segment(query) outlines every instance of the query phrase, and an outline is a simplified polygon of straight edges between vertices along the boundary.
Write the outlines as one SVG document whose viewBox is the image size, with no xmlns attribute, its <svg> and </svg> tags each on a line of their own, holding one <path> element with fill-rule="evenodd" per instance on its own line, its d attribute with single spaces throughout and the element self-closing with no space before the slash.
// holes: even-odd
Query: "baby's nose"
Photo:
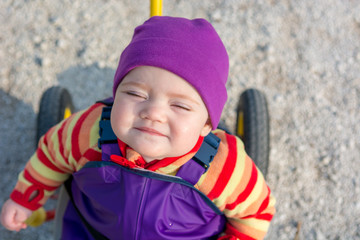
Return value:
<svg viewBox="0 0 360 240">
<path fill-rule="evenodd" d="M 140 118 L 145 119 L 147 119 L 153 121 L 162 122 L 166 121 L 166 109 L 161 104 L 152 102 L 154 103 L 148 103 L 140 112 Z"/>
</svg>

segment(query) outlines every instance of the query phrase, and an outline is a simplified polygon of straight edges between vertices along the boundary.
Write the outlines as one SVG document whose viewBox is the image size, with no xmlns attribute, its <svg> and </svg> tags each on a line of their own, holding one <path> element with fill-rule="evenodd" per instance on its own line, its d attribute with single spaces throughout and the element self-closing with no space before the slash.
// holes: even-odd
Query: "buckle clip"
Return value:
<svg viewBox="0 0 360 240">
<path fill-rule="evenodd" d="M 117 138 L 112 129 L 111 126 L 110 118 L 112 106 L 109 107 L 104 107 L 102 111 L 101 119 L 99 123 L 99 136 L 100 136 L 98 140 L 98 148 L 101 149 L 101 145 L 105 143 L 105 144 L 110 143 L 117 142 Z"/>
<path fill-rule="evenodd" d="M 213 133 L 209 133 L 204 139 L 204 140 L 200 148 L 193 158 L 197 163 L 204 167 L 205 171 L 206 172 L 214 158 L 217 153 L 220 142 L 220 138 L 219 138 L 215 135 Z"/>
</svg>

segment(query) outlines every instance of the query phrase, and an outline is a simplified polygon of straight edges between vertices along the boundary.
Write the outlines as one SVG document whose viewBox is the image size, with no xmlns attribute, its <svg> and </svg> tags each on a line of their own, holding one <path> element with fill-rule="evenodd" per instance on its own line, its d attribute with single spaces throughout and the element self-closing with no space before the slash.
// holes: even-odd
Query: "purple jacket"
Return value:
<svg viewBox="0 0 360 240">
<path fill-rule="evenodd" d="M 226 219 L 223 214 L 208 197 L 194 187 L 205 170 L 203 166 L 199 164 L 196 156 L 200 156 L 201 160 L 211 149 L 213 138 L 208 145 L 206 138 L 198 153 L 189 161 L 180 168 L 176 176 L 165 175 L 142 169 L 130 169 L 109 161 L 110 155 L 114 154 L 121 155 L 117 143 L 110 143 L 102 144 L 102 161 L 94 162 L 89 162 L 79 171 L 73 174 L 72 181 L 68 183 L 68 190 L 72 196 L 72 201 L 69 201 L 63 220 L 62 239 L 152 239 L 156 240 L 165 239 L 179 239 L 183 240 L 192 239 L 196 240 L 203 239 L 215 239 L 224 230 Z M 104 131 L 103 135 L 111 136 Z"/>
</svg>

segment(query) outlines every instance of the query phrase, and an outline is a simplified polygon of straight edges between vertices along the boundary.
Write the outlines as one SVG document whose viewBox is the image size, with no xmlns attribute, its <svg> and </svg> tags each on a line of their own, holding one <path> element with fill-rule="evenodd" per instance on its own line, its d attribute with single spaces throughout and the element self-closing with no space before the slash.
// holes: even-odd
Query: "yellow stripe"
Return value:
<svg viewBox="0 0 360 240">
<path fill-rule="evenodd" d="M 197 184 L 197 185 L 201 186 L 202 185 L 205 178 L 207 174 L 208 173 L 206 173 L 202 175 L 199 180 Z"/>
<path fill-rule="evenodd" d="M 99 125 L 100 117 L 102 116 L 99 116 L 97 120 L 94 123 L 90 130 L 90 135 L 89 133 L 90 139 L 89 141 L 90 147 L 95 146 L 97 146 L 99 135 Z"/>
<path fill-rule="evenodd" d="M 58 139 L 54 140 L 55 138 L 52 136 L 56 135 L 57 137 L 57 134 L 55 134 L 51 136 L 52 140 L 51 141 L 53 144 L 53 146 L 46 146 L 45 144 L 41 144 L 41 149 L 44 154 L 49 160 L 49 161 L 53 163 L 57 161 L 58 162 L 64 163 L 64 159 L 62 158 L 61 154 L 58 154 L 58 151 L 54 151 L 56 156 L 55 156 L 56 159 L 50 154 L 49 149 L 50 148 L 58 149 L 59 145 Z M 30 160 L 31 162 L 37 160 L 38 160 L 36 155 L 35 157 Z M 35 169 L 37 169 L 36 167 Z"/>
<path fill-rule="evenodd" d="M 254 187 L 250 194 L 245 201 L 241 203 L 232 210 L 225 209 L 224 212 L 225 214 L 229 216 L 233 216 L 237 214 L 237 213 L 241 213 L 245 211 L 248 207 L 256 201 L 258 201 L 258 199 L 262 192 L 264 184 L 265 183 L 261 176 L 262 175 L 258 175 L 258 178 Z"/>
<path fill-rule="evenodd" d="M 64 181 L 68 178 L 68 174 L 60 173 L 51 169 L 45 165 L 37 158 L 33 158 L 32 160 L 31 158 L 31 164 L 34 170 L 36 170 L 37 174 L 38 174 L 47 179 L 51 181 L 57 181 L 55 182 Z"/>
<path fill-rule="evenodd" d="M 29 186 L 33 184 L 31 183 L 24 178 L 24 171 L 22 171 L 18 176 L 18 181 L 19 181 Z"/>
<path fill-rule="evenodd" d="M 59 149 L 58 130 L 59 132 L 60 125 L 57 125 L 57 126 L 54 132 L 50 137 L 49 145 L 50 144 L 52 144 L 52 147 L 51 145 L 47 146 L 44 144 L 41 145 L 41 148 L 46 157 L 52 161 L 52 162 L 57 161 L 65 164 L 65 160 L 57 149 Z M 54 152 L 56 156 L 52 156 L 50 155 L 49 148 L 56 149 Z M 52 158 L 56 157 L 56 160 Z"/>
<path fill-rule="evenodd" d="M 272 193 L 270 193 L 270 199 L 268 207 L 269 206 L 274 207 L 276 203 L 276 200 Z"/>
<path fill-rule="evenodd" d="M 217 207 L 223 207 L 228 199 L 229 196 L 231 196 L 238 186 L 238 185 L 244 174 L 245 170 L 245 163 L 246 155 L 245 151 L 242 150 L 242 141 L 238 138 L 236 138 L 237 156 L 235 167 L 235 168 L 231 177 L 230 178 L 228 183 L 223 191 L 218 198 L 214 199 L 213 201 Z"/>
<path fill-rule="evenodd" d="M 243 219 L 239 221 L 242 224 L 250 227 L 259 231 L 261 231 L 266 232 L 268 229 L 270 225 L 270 222 L 266 220 L 262 220 L 253 218 L 248 218 L 250 219 Z"/>
<path fill-rule="evenodd" d="M 180 167 L 179 166 L 172 164 L 169 165 L 164 167 L 159 168 L 156 172 L 159 171 L 159 172 L 171 175 L 176 175 L 177 170 L 176 172 L 176 170 Z"/>
<path fill-rule="evenodd" d="M 77 113 L 72 116 L 74 116 L 68 124 L 68 126 L 66 134 L 66 140 L 64 148 L 67 149 L 71 149 L 72 147 L 72 140 L 71 136 L 75 126 L 79 119 L 84 113 L 87 110 L 83 110 L 83 111 Z M 59 151 L 56 152 L 61 155 Z"/>
<path fill-rule="evenodd" d="M 72 119 L 68 123 L 67 132 L 63 132 L 66 141 L 64 145 L 64 149 L 71 149 L 72 145 L 71 144 L 71 135 L 74 128 L 74 127 L 83 113 L 85 111 L 82 111 L 72 115 Z M 56 149 L 55 154 L 56 161 L 63 165 L 64 166 L 66 166 L 70 167 L 58 149 L 60 148 L 60 143 L 58 137 L 58 131 L 61 126 L 62 125 L 58 125 L 56 130 L 52 136 L 51 135 L 51 140 L 53 143 L 53 148 Z M 44 154 L 46 148 L 46 152 L 47 151 L 46 147 L 44 150 L 43 148 Z"/>
</svg>

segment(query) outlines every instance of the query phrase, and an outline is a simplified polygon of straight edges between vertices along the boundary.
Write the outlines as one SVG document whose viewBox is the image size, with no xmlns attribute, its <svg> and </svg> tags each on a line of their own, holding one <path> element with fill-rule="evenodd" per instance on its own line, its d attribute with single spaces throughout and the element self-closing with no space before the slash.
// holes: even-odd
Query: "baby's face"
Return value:
<svg viewBox="0 0 360 240">
<path fill-rule="evenodd" d="M 208 112 L 199 94 L 190 84 L 180 77 L 166 70 L 154 67 L 146 66 L 142 66 L 136 68 L 129 73 L 118 86 L 111 115 L 111 125 L 117 137 L 143 156 L 147 162 L 157 159 L 180 156 L 189 152 L 195 145 L 200 135 L 205 136 L 211 131 L 211 125 L 208 121 Z"/>
</svg>

